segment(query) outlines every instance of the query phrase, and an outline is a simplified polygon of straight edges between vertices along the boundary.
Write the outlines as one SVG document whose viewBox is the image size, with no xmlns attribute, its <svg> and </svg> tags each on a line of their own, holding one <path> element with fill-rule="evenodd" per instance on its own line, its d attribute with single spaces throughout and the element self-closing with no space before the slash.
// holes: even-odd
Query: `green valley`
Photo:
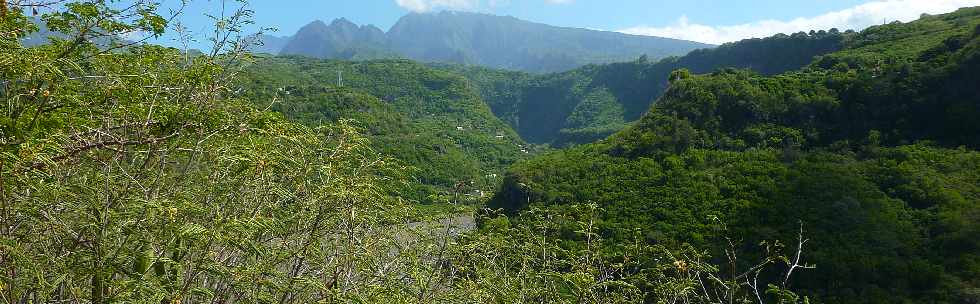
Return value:
<svg viewBox="0 0 980 304">
<path fill-rule="evenodd" d="M 854 34 L 832 30 L 788 35 L 779 35 L 763 39 L 750 39 L 723 45 L 717 48 L 697 50 L 681 57 L 673 57 L 654 62 L 644 57 L 632 62 L 587 66 L 567 72 L 543 75 L 491 70 L 479 67 L 445 66 L 440 67 L 463 74 L 480 89 L 482 95 L 497 115 L 507 122 L 527 141 L 538 144 L 549 144 L 560 147 L 572 144 L 583 144 L 602 139 L 622 129 L 639 118 L 666 89 L 671 71 L 684 68 L 696 73 L 705 73 L 727 67 L 746 68 L 768 75 L 799 69 L 809 64 L 817 56 L 840 50 L 845 39 Z"/>
<path fill-rule="evenodd" d="M 328 3 L 312 2 L 54 0 L 50 2 L 0 0 L 0 273 L 0 303 L 702 303 L 706 304 L 915 303 L 980 304 L 980 7 L 959 7 L 969 1 L 871 0 L 850 8 L 785 21 L 762 19 L 740 25 L 694 23 L 684 15 L 676 25 L 625 28 L 648 16 L 632 2 L 542 1 L 392 1 Z M 719 18 L 831 10 L 826 2 L 775 4 L 749 0 L 743 3 L 711 2 Z M 344 13 L 359 21 L 405 15 L 387 31 L 341 18 L 329 25 L 309 19 Z M 575 19 L 560 19 L 583 28 L 551 26 L 482 12 L 553 18 L 576 12 Z M 299 33 L 291 37 L 273 36 L 259 23 L 267 15 Z M 703 11 L 706 4 L 660 3 L 662 10 Z M 623 34 L 641 32 L 725 43 L 718 45 L 669 38 Z M 774 34 L 803 26 L 828 28 L 790 34 Z M 890 15 L 907 22 L 858 21 Z M 624 29 L 617 32 L 586 29 L 591 24 Z"/>
</svg>

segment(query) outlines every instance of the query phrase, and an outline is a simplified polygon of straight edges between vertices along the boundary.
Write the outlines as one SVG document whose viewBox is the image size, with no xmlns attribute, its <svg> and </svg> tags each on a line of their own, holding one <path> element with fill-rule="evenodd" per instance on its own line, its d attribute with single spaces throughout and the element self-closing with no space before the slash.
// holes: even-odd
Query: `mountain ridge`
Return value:
<svg viewBox="0 0 980 304">
<path fill-rule="evenodd" d="M 355 60 L 404 58 L 425 62 L 454 63 L 539 73 L 565 71 L 589 64 L 629 61 L 644 56 L 657 59 L 685 54 L 696 49 L 709 48 L 713 45 L 670 38 L 637 35 L 589 29 L 553 26 L 519 19 L 515 17 L 465 12 L 444 11 L 436 13 L 410 13 L 403 16 L 386 32 L 373 25 L 358 25 L 345 18 L 334 19 L 330 24 L 318 19 L 300 28 L 277 54 L 304 56 L 325 59 Z"/>
</svg>

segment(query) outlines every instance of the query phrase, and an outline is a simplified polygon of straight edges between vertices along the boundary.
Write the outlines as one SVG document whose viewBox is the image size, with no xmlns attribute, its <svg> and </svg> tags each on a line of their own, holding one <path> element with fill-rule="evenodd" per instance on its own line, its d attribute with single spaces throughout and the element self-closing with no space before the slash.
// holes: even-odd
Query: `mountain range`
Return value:
<svg viewBox="0 0 980 304">
<path fill-rule="evenodd" d="M 263 36 L 264 45 L 261 51 L 274 54 L 297 55 L 326 59 L 354 60 L 404 58 L 425 62 L 453 63 L 538 73 L 564 71 L 590 64 L 629 61 L 644 56 L 654 59 L 683 55 L 693 50 L 713 47 L 712 45 L 682 40 L 576 28 L 557 27 L 508 17 L 474 13 L 444 11 L 437 13 L 413 13 L 403 16 L 387 33 L 372 25 L 358 25 L 344 18 L 337 19 L 328 24 L 322 21 L 315 21 L 303 27 L 292 37 Z"/>
</svg>

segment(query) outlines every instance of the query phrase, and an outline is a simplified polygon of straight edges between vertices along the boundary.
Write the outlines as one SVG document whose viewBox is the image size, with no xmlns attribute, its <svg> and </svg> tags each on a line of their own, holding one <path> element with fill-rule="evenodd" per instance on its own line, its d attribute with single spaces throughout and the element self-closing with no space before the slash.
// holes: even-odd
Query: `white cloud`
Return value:
<svg viewBox="0 0 980 304">
<path fill-rule="evenodd" d="M 427 12 L 435 10 L 442 9 L 465 11 L 478 11 L 491 9 L 496 7 L 509 5 L 511 0 L 395 0 L 396 4 L 403 8 L 416 12 Z M 550 4 L 566 4 L 574 2 L 574 0 L 542 0 Z"/>
<path fill-rule="evenodd" d="M 409 10 L 417 12 L 426 12 L 438 8 L 456 10 L 472 10 L 478 8 L 479 0 L 395 0 L 398 5 Z"/>
<path fill-rule="evenodd" d="M 883 1 L 874 1 L 844 10 L 832 12 L 813 17 L 802 17 L 787 21 L 777 20 L 764 20 L 745 24 L 724 26 L 712 26 L 693 23 L 685 16 L 681 16 L 675 24 L 663 27 L 642 26 L 619 30 L 624 33 L 675 38 L 714 44 L 718 44 L 750 38 L 762 38 L 781 33 L 788 34 L 803 31 L 837 28 L 843 31 L 848 29 L 859 30 L 884 22 L 900 21 L 907 22 L 918 19 L 922 13 L 935 14 L 948 13 L 960 8 L 980 5 L 980 0 L 887 0 Z"/>
</svg>

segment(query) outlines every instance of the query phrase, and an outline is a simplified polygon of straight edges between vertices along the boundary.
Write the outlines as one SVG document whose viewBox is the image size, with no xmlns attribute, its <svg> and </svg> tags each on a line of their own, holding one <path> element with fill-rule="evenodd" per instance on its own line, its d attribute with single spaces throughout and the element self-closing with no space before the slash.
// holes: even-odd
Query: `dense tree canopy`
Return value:
<svg viewBox="0 0 980 304">
<path fill-rule="evenodd" d="M 430 66 L 403 60 L 348 62 L 289 57 L 255 58 L 247 52 L 256 35 L 240 33 L 253 14 L 242 1 L 217 19 L 212 49 L 194 53 L 120 38 L 139 33 L 157 37 L 176 27 L 155 2 L 67 1 L 41 16 L 26 17 L 24 1 L 0 1 L 0 149 L 0 302 L 325 303 L 972 303 L 980 301 L 980 130 L 979 124 L 980 8 L 873 27 L 859 33 L 815 32 L 748 40 L 653 63 L 648 60 L 588 67 L 560 74 L 537 75 L 459 66 Z M 521 140 L 557 144 L 595 142 L 538 155 Z M 471 213 L 460 204 L 483 203 L 482 193 L 500 185 L 485 209 Z M 24 40 L 43 29 L 47 43 Z"/>
<path fill-rule="evenodd" d="M 469 194 L 480 198 L 483 193 L 492 191 L 499 181 L 497 177 L 506 166 L 524 157 L 525 144 L 515 132 L 493 115 L 476 92 L 461 77 L 406 60 L 352 62 L 329 61 L 295 57 L 263 58 L 249 70 L 241 86 L 244 95 L 261 107 L 270 107 L 292 119 L 314 126 L 352 118 L 366 129 L 377 150 L 417 169 L 411 178 L 416 181 L 401 193 L 406 198 L 422 203 L 444 202 L 458 184 L 465 183 Z"/>
<path fill-rule="evenodd" d="M 969 7 L 948 15 L 928 16 L 914 23 L 881 25 L 845 37 L 844 50 L 822 56 L 804 69 L 766 77 L 750 70 L 724 69 L 706 75 L 692 75 L 686 70 L 673 73 L 668 90 L 639 122 L 601 142 L 539 156 L 517 164 L 509 172 L 490 206 L 514 212 L 533 206 L 564 206 L 584 201 L 596 201 L 603 210 L 599 227 L 607 239 L 621 242 L 639 228 L 648 242 L 671 244 L 681 242 L 710 245 L 717 236 L 710 223 L 718 217 L 741 239 L 748 243 L 771 239 L 793 240 L 793 227 L 803 223 L 810 233 L 811 259 L 819 268 L 795 282 L 813 300 L 831 303 L 891 303 L 904 301 L 954 303 L 977 301 L 978 222 L 980 177 L 977 118 L 980 48 L 980 9 Z"/>
</svg>

